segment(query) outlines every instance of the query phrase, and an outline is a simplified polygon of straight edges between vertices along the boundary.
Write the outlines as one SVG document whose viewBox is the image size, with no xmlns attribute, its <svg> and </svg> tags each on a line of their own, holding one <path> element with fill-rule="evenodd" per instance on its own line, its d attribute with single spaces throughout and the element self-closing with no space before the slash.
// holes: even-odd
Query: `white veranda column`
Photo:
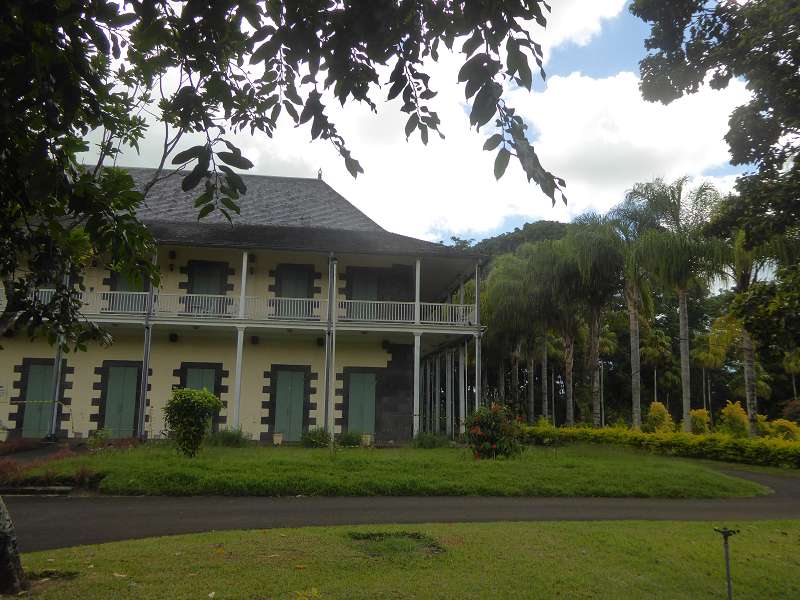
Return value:
<svg viewBox="0 0 800 600">
<path fill-rule="evenodd" d="M 458 388 L 459 392 L 459 408 L 458 433 L 465 433 L 466 412 L 466 366 L 465 361 L 466 359 L 465 344 L 459 344 L 459 354 L 458 358 L 459 372 L 459 384 Z"/>
<path fill-rule="evenodd" d="M 413 382 L 414 387 L 413 394 L 413 415 L 412 434 L 416 437 L 420 431 L 420 358 L 421 332 L 414 332 L 414 349 Z"/>
<path fill-rule="evenodd" d="M 238 429 L 240 426 L 241 388 L 242 384 L 243 355 L 245 327 L 241 326 L 237 326 L 236 357 L 234 379 L 234 403 L 229 428 Z"/>
</svg>

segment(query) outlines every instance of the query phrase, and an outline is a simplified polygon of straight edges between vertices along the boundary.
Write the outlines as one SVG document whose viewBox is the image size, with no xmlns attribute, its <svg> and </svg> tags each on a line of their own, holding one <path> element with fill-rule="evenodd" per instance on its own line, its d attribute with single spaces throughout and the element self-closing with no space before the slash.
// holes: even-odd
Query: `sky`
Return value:
<svg viewBox="0 0 800 600">
<path fill-rule="evenodd" d="M 493 177 L 494 153 L 481 150 L 491 131 L 469 129 L 468 105 L 456 76 L 464 57 L 446 54 L 427 67 L 432 87 L 440 93 L 431 103 L 441 118 L 444 141 L 433 135 L 425 147 L 414 133 L 407 142 L 403 129 L 407 116 L 399 110 L 401 102 L 379 103 L 377 115 L 364 106 L 330 104 L 330 116 L 366 172 L 353 180 L 329 142 L 311 141 L 309 124 L 295 129 L 285 115 L 276 136 L 238 134 L 231 138 L 254 164 L 253 174 L 315 177 L 321 168 L 324 180 L 384 228 L 397 233 L 437 241 L 454 236 L 479 240 L 540 219 L 567 221 L 588 210 L 605 211 L 623 199 L 630 186 L 659 176 L 670 179 L 685 175 L 715 183 L 723 192 L 730 189 L 739 169 L 732 167 L 724 137 L 730 112 L 750 97 L 742 81 L 734 80 L 725 90 L 715 91 L 707 87 L 667 105 L 645 102 L 640 96 L 638 62 L 644 55 L 648 26 L 627 12 L 628 0 L 558 0 L 544 32 L 536 26 L 531 33 L 544 46 L 546 81 L 537 81 L 532 92 L 522 89 L 506 89 L 505 98 L 528 123 L 536 151 L 544 167 L 566 180 L 567 204 L 555 204 L 526 179 L 521 169 L 513 160 L 500 182 Z M 161 150 L 160 130 L 156 128 L 140 145 L 139 155 L 130 149 L 117 163 L 126 166 L 156 166 Z"/>
</svg>

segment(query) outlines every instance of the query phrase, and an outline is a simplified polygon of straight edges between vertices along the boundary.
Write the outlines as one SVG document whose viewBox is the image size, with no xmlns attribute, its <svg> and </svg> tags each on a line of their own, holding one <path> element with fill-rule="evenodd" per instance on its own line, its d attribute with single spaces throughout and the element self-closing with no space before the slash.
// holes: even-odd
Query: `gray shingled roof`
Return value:
<svg viewBox="0 0 800 600">
<path fill-rule="evenodd" d="M 383 229 L 323 181 L 315 178 L 305 178 L 247 175 L 242 175 L 248 191 L 237 200 L 241 215 L 233 215 L 233 222 L 254 225 L 323 228 L 362 231 L 383 231 Z M 194 206 L 194 200 L 199 194 L 199 188 L 185 193 L 181 188 L 182 174 L 176 174 L 155 184 L 148 194 L 144 205 L 139 212 L 140 219 L 176 222 L 197 222 L 197 210 Z M 141 189 L 151 179 L 154 169 L 126 168 Z M 228 223 L 223 215 L 216 211 L 202 220 L 206 223 Z"/>
<path fill-rule="evenodd" d="M 463 258 L 479 256 L 474 253 L 381 230 L 373 231 L 360 231 L 325 228 L 285 227 L 221 223 L 155 221 L 143 219 L 159 243 L 174 245 L 293 251 L 328 252 L 363 254 L 379 254 Z"/>
<path fill-rule="evenodd" d="M 182 175 L 176 174 L 157 183 L 148 194 L 144 205 L 138 212 L 139 218 L 148 226 L 159 243 L 194 246 L 369 254 L 383 254 L 466 258 L 477 254 L 389 232 L 383 229 L 324 182 L 318 179 L 248 175 L 242 175 L 249 191 L 238 200 L 241 215 L 233 215 L 233 224 L 216 211 L 198 222 L 194 201 L 199 191 L 183 192 L 180 186 Z M 126 168 L 141 189 L 152 176 L 154 169 Z"/>
</svg>

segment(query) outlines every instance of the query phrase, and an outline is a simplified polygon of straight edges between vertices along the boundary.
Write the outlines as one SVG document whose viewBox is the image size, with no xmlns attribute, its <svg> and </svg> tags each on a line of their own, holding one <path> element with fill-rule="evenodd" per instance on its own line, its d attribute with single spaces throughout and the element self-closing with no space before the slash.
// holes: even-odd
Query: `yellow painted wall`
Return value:
<svg viewBox="0 0 800 600">
<path fill-rule="evenodd" d="M 230 416 L 234 399 L 234 386 L 236 351 L 235 329 L 202 328 L 198 330 L 179 330 L 177 342 L 169 341 L 170 328 L 156 326 L 154 330 L 151 348 L 151 367 L 147 430 L 149 438 L 158 438 L 164 429 L 163 410 L 174 386 L 180 383 L 174 372 L 182 362 L 198 362 L 221 363 L 228 374 L 221 381 L 229 389 L 220 398 L 229 405 L 221 414 Z M 294 365 L 309 366 L 317 378 L 310 383 L 315 390 L 310 399 L 318 408 L 310 414 L 319 426 L 323 425 L 324 348 L 318 345 L 317 337 L 288 334 L 281 337 L 260 337 L 258 344 L 251 344 L 252 332 L 248 332 L 244 343 L 240 426 L 257 441 L 268 428 L 261 420 L 269 416 L 269 409 L 263 408 L 261 403 L 271 399 L 262 389 L 270 383 L 263 375 L 277 365 Z M 90 417 L 97 414 L 100 408 L 91 404 L 101 394 L 92 387 L 102 379 L 94 370 L 106 360 L 142 361 L 143 333 L 129 330 L 114 333 L 114 343 L 109 347 L 90 346 L 87 352 L 65 354 L 67 366 L 74 368 L 74 373 L 66 376 L 73 388 L 65 390 L 65 396 L 71 399 L 71 404 L 63 409 L 71 417 L 61 425 L 73 437 L 86 437 L 99 426 Z M 4 428 L 13 426 L 8 417 L 20 407 L 10 404 L 10 398 L 18 394 L 12 384 L 21 378 L 14 370 L 14 366 L 22 363 L 23 358 L 54 358 L 55 350 L 44 341 L 30 342 L 23 339 L 7 339 L 0 351 L 0 385 L 5 389 L 0 401 L 0 421 Z M 337 342 L 335 366 L 338 374 L 346 367 L 386 367 L 390 357 L 376 336 L 365 339 L 344 339 Z M 341 411 L 336 411 L 336 418 L 342 417 Z"/>
</svg>

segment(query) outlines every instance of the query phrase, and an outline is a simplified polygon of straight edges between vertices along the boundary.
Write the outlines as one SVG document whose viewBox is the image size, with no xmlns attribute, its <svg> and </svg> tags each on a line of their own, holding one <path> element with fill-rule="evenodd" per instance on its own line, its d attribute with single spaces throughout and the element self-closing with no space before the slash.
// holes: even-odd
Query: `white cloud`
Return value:
<svg viewBox="0 0 800 600">
<path fill-rule="evenodd" d="M 571 43 L 581 46 L 588 44 L 592 38 L 600 33 L 603 21 L 617 16 L 627 6 L 628 0 L 558 0 L 552 3 L 553 9 L 547 20 L 547 27 L 543 34 L 539 29 L 534 38 L 542 39 L 546 58 L 549 50 L 564 44 Z"/>
<path fill-rule="evenodd" d="M 445 141 L 434 135 L 426 148 L 415 133 L 407 143 L 402 130 L 407 116 L 399 111 L 399 103 L 380 104 L 377 116 L 365 106 L 329 104 L 332 118 L 367 173 L 353 181 L 330 143 L 310 141 L 309 127 L 293 128 L 287 118 L 276 137 L 238 135 L 235 141 L 255 164 L 254 174 L 315 176 L 320 167 L 327 182 L 390 231 L 437 240 L 453 234 L 475 238 L 500 226 L 508 217 L 567 220 L 590 208 L 605 210 L 619 201 L 631 184 L 658 176 L 701 175 L 706 170 L 726 164 L 730 158 L 723 137 L 731 109 L 747 100 L 748 91 L 736 80 L 724 91 L 706 89 L 665 106 L 643 102 L 635 74 L 624 72 L 599 80 L 577 73 L 549 78 L 544 92 L 511 91 L 507 97 L 532 126 L 538 137 L 535 147 L 544 166 L 567 180 L 568 206 L 552 204 L 533 184 L 527 183 L 521 169 L 512 162 L 503 180 L 495 182 L 492 172 L 494 154 L 481 151 L 484 135 L 470 131 L 462 88 L 456 83 L 461 58 L 447 55 L 429 69 L 432 85 L 440 92 L 432 106 L 440 115 Z M 551 47 L 567 43 L 584 44 L 600 31 L 603 19 L 614 17 L 625 6 L 625 0 L 565 1 L 555 4 L 547 36 Z M 157 134 L 146 142 L 141 159 L 122 158 L 120 164 L 153 166 L 159 143 Z M 730 187 L 730 176 L 718 180 Z"/>
</svg>

